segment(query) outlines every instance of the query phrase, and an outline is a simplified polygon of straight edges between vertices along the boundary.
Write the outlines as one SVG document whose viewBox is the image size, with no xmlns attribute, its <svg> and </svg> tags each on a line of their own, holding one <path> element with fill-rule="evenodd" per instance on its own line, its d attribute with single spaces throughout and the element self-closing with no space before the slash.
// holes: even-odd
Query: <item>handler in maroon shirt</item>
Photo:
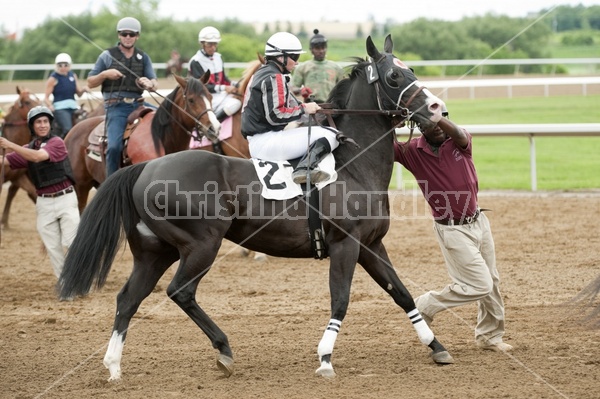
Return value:
<svg viewBox="0 0 600 399">
<path fill-rule="evenodd" d="M 437 312 L 478 301 L 478 315 L 475 330 L 475 342 L 479 348 L 500 351 L 510 351 L 512 346 L 503 342 L 505 313 L 503 301 L 499 288 L 499 275 L 496 267 L 495 248 L 488 218 L 480 209 L 477 202 L 478 180 L 472 157 L 472 136 L 445 117 L 433 128 L 422 132 L 422 136 L 405 143 L 394 142 L 395 159 L 414 175 L 432 211 L 435 231 L 452 282 L 440 291 L 428 291 L 414 300 L 417 308 L 429 325 Z"/>
</svg>

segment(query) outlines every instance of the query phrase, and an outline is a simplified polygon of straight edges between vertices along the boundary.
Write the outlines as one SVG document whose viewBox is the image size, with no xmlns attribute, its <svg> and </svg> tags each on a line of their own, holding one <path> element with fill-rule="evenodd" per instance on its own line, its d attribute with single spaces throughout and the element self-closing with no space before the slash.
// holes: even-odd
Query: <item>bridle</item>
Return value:
<svg viewBox="0 0 600 399">
<path fill-rule="evenodd" d="M 192 116 L 190 112 L 188 112 L 188 105 L 187 98 L 189 86 L 187 84 L 186 87 L 182 94 L 183 99 L 184 103 L 184 107 L 183 112 L 188 115 L 194 120 L 196 129 L 198 132 L 203 131 L 209 131 L 209 127 L 205 126 L 200 120 L 203 116 L 209 112 L 213 111 L 214 112 L 212 108 L 206 108 L 201 112 L 196 117 Z M 190 135 L 191 135 L 191 132 L 186 132 Z"/>
<path fill-rule="evenodd" d="M 396 139 L 395 129 L 405 124 L 409 127 L 410 133 L 408 140 L 412 139 L 413 134 L 416 124 L 412 119 L 414 113 L 408 108 L 419 94 L 426 88 L 416 79 L 404 88 L 401 91 L 397 99 L 392 98 L 383 87 L 381 79 L 377 79 L 374 83 L 378 108 L 377 110 L 367 109 L 333 109 L 330 104 L 320 104 L 321 108 L 317 113 L 326 115 L 329 126 L 337 129 L 333 119 L 332 115 L 348 114 L 357 115 L 379 115 L 391 117 L 393 120 L 391 129 L 384 133 L 384 136 L 388 134 L 393 133 L 394 138 Z M 414 85 L 418 87 L 406 101 L 402 100 L 405 94 Z M 383 105 L 385 100 L 389 103 L 394 104 L 395 109 L 385 109 Z"/>
<path fill-rule="evenodd" d="M 190 111 L 187 100 L 188 98 L 188 91 L 189 87 L 187 84 L 185 88 L 182 92 L 182 96 L 184 104 L 183 108 L 174 101 L 164 96 L 157 92 L 153 92 L 160 97 L 165 101 L 169 102 L 183 113 L 187 115 L 194 120 L 195 127 L 198 132 L 203 131 L 203 132 L 210 131 L 210 127 L 203 124 L 200 120 L 205 114 L 211 111 L 214 112 L 212 108 L 206 108 L 196 116 L 193 116 Z M 176 119 L 170 114 L 169 115 L 172 119 L 181 129 L 185 131 L 188 136 L 192 137 L 192 133 L 187 129 L 183 125 L 180 121 Z"/>
</svg>

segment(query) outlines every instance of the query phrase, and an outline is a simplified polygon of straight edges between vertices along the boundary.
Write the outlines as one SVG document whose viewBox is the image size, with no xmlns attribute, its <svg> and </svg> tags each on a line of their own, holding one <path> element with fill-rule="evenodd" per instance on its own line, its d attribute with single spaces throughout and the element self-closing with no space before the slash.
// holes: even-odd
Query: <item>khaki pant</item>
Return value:
<svg viewBox="0 0 600 399">
<path fill-rule="evenodd" d="M 54 198 L 48 198 L 38 197 L 36 202 L 37 220 L 37 228 L 46 249 L 52 265 L 54 273 L 57 278 L 60 276 L 64 264 L 65 250 L 71 245 L 76 233 L 80 218 L 78 207 L 77 195 L 73 192 Z"/>
<path fill-rule="evenodd" d="M 420 312 L 431 318 L 438 312 L 462 305 L 478 301 L 478 312 L 475 340 L 493 344 L 501 341 L 504 334 L 504 306 L 499 287 L 499 275 L 496 267 L 495 248 L 488 218 L 482 212 L 477 221 L 471 224 L 456 226 L 446 226 L 434 222 L 434 228 L 452 283 L 448 285 L 441 291 L 430 291 L 415 299 L 416 306 Z"/>
</svg>

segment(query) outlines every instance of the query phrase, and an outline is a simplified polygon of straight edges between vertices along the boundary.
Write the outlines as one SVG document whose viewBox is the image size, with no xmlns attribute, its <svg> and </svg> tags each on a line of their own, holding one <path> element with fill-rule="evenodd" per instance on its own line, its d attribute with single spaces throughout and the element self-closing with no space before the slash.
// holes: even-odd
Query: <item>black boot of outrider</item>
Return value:
<svg viewBox="0 0 600 399">
<path fill-rule="evenodd" d="M 320 161 L 331 152 L 331 146 L 326 138 L 320 138 L 311 144 L 308 151 L 300 161 L 294 170 L 292 176 L 294 182 L 298 184 L 306 183 L 307 179 L 307 173 L 310 173 L 310 182 L 313 184 L 325 181 L 329 179 L 330 175 L 326 172 L 319 169 L 318 165 Z"/>
</svg>

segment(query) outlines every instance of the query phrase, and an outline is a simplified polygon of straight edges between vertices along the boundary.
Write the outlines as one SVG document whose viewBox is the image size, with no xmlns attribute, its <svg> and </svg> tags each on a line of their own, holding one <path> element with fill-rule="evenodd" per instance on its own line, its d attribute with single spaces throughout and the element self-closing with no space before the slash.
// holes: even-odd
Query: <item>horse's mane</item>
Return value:
<svg viewBox="0 0 600 399">
<path fill-rule="evenodd" d="M 353 63 L 344 68 L 350 70 L 349 75 L 336 84 L 330 93 L 327 102 L 332 104 L 333 108 L 341 109 L 345 109 L 351 93 L 352 82 L 357 78 L 365 75 L 365 68 L 370 62 L 359 57 L 352 57 L 348 60 Z"/>
<path fill-rule="evenodd" d="M 259 68 L 261 66 L 264 64 L 264 58 L 258 53 L 258 59 L 253 61 L 249 63 L 248 67 L 243 71 L 242 76 L 238 84 L 238 91 L 239 95 L 244 96 L 245 92 L 250 79 Z"/>
<path fill-rule="evenodd" d="M 161 144 L 163 142 L 166 135 L 171 133 L 172 130 L 171 125 L 171 112 L 176 95 L 182 89 L 178 86 L 170 93 L 169 93 L 161 103 L 155 114 L 151 124 L 151 133 L 155 148 L 158 153 Z"/>
</svg>

